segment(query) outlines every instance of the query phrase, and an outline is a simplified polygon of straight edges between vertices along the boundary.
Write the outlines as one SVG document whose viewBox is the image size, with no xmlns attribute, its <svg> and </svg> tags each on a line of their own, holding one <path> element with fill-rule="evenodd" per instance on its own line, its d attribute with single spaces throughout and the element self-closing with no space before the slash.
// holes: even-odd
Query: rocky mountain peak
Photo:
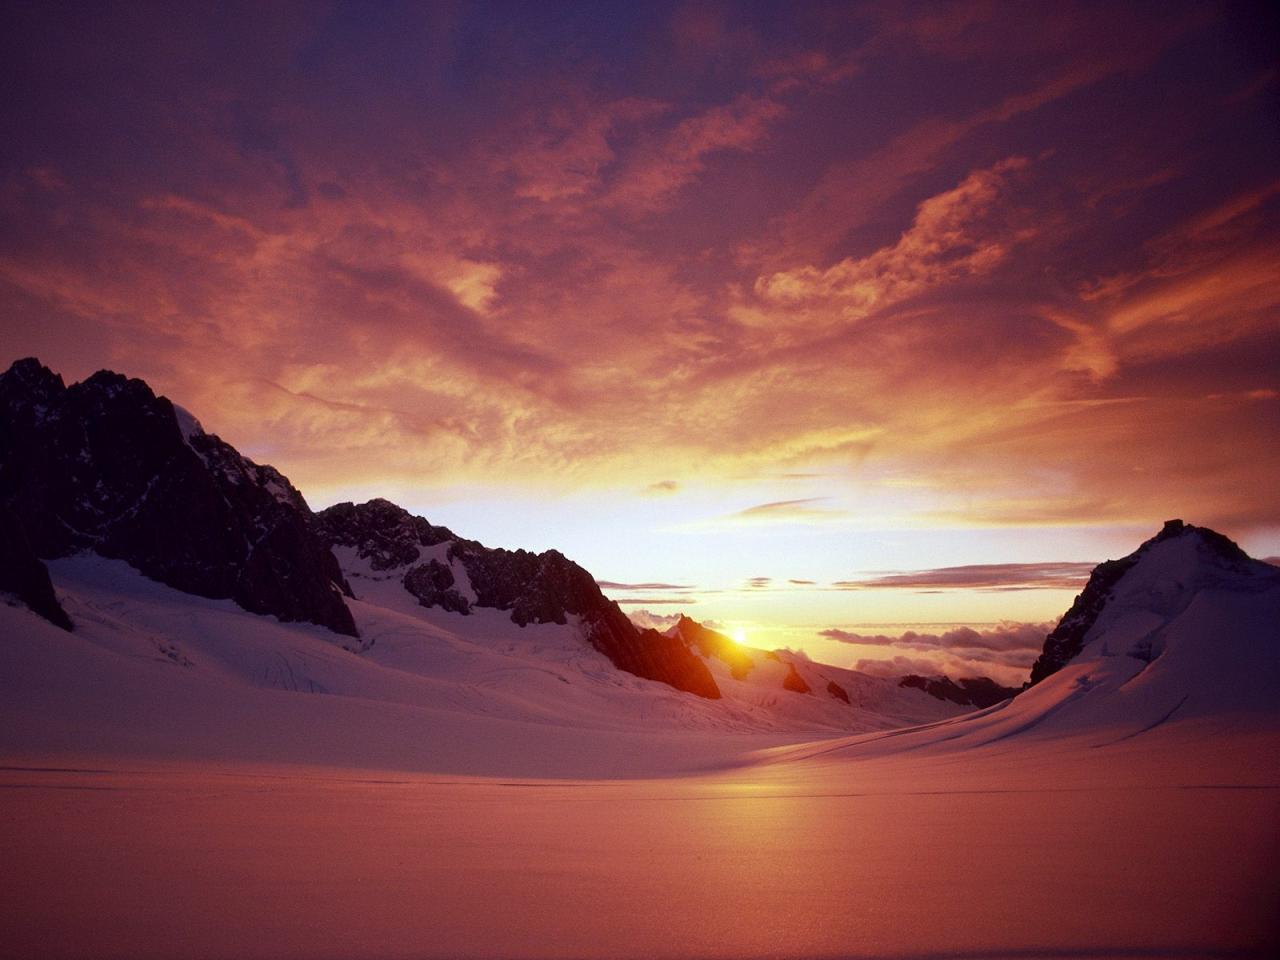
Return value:
<svg viewBox="0 0 1280 960">
<path fill-rule="evenodd" d="M 1011 698 L 1019 692 L 1017 688 L 1004 687 L 986 676 L 962 678 L 957 682 L 945 676 L 929 677 L 913 674 L 900 678 L 899 686 L 919 689 L 938 699 L 966 706 L 982 709 Z"/>
<path fill-rule="evenodd" d="M 719 690 L 704 663 L 690 653 L 683 640 L 636 628 L 615 604 L 604 596 L 590 573 L 554 549 L 540 553 L 486 547 L 481 543 L 456 537 L 448 528 L 436 526 L 388 501 L 380 499 L 361 504 L 341 503 L 322 511 L 315 516 L 315 529 L 333 546 L 354 548 L 357 557 L 368 563 L 372 571 L 400 577 L 403 587 L 423 605 L 469 616 L 477 607 L 508 611 L 512 621 L 521 626 L 540 623 L 569 624 L 571 616 L 579 619 L 586 640 L 622 670 L 709 698 L 719 698 Z"/>
<path fill-rule="evenodd" d="M 435 526 L 386 499 L 376 498 L 359 505 L 349 502 L 337 504 L 315 514 L 316 530 L 333 545 L 355 547 L 360 558 L 369 560 L 372 570 L 385 571 L 415 563 L 421 556 L 423 548 L 458 539 L 447 528 Z"/>
<path fill-rule="evenodd" d="M 1032 667 L 1030 684 L 1034 685 L 1059 670 L 1082 650 L 1089 634 L 1106 607 L 1122 594 L 1139 592 L 1151 602 L 1167 609 L 1181 604 L 1199 588 L 1209 584 L 1259 576 L 1272 576 L 1275 572 L 1265 564 L 1250 557 L 1234 541 L 1215 531 L 1174 519 L 1166 522 L 1159 532 L 1126 557 L 1101 563 L 1092 572 L 1086 586 L 1046 639 L 1041 655 Z"/>
<path fill-rule="evenodd" d="M 201 596 L 232 599 L 251 612 L 277 615 L 280 619 L 313 622 L 354 637 L 356 627 L 343 599 L 344 582 L 334 556 L 310 529 L 310 513 L 298 491 L 274 468 L 253 463 L 211 433 L 183 431 L 173 404 L 142 381 L 105 370 L 69 387 L 35 360 L 16 362 L 0 379 L 0 400 L 7 414 L 0 423 L 0 504 L 19 522 L 36 558 L 53 559 L 84 549 L 125 561 L 156 581 Z"/>
<path fill-rule="evenodd" d="M 0 403 L 4 399 L 8 392 L 29 397 L 37 402 L 46 401 L 62 392 L 65 388 L 62 377 L 47 368 L 35 358 L 24 358 L 13 362 L 6 372 L 0 375 Z"/>
</svg>

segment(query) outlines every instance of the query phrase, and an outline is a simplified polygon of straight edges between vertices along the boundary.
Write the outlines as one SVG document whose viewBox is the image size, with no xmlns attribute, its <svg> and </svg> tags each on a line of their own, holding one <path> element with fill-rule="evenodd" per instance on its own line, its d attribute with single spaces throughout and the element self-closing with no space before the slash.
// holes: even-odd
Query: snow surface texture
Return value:
<svg viewBox="0 0 1280 960">
<path fill-rule="evenodd" d="M 866 678 L 853 705 L 783 691 L 773 662 L 748 684 L 726 679 L 726 700 L 712 703 L 618 670 L 583 640 L 575 624 L 515 625 L 506 611 L 477 609 L 469 616 L 421 607 L 392 573 L 373 571 L 347 549 L 337 551 L 359 599 L 349 602 L 362 636 L 344 638 L 317 626 L 250 614 L 229 601 L 195 597 L 147 580 L 123 562 L 85 554 L 48 563 L 58 594 L 77 629 L 68 635 L 18 607 L 0 606 L 0 636 L 22 641 L 0 643 L 0 750 L 9 755 L 209 758 L 342 765 L 495 776 L 640 776 L 724 765 L 741 750 L 840 732 L 881 730 L 952 716 L 958 708 L 886 680 Z"/>
<path fill-rule="evenodd" d="M 1273 957 L 1280 946 L 1280 571 L 1219 564 L 1190 533 L 1152 546 L 1115 586 L 1077 658 L 1014 701 L 958 717 L 918 691 L 887 688 L 877 710 L 776 691 L 717 675 L 727 697 L 714 703 L 618 672 L 564 626 L 517 627 L 499 610 L 464 617 L 418 606 L 396 581 L 352 576 L 364 652 L 344 650 L 329 630 L 249 615 L 230 602 L 195 599 L 143 579 L 122 563 L 81 556 L 50 564 L 55 587 L 78 628 L 68 635 L 22 608 L 0 607 L 0 835 L 8 869 L 0 872 L 0 953 L 27 957 Z M 815 708 L 852 710 L 864 732 L 836 736 Z"/>
</svg>

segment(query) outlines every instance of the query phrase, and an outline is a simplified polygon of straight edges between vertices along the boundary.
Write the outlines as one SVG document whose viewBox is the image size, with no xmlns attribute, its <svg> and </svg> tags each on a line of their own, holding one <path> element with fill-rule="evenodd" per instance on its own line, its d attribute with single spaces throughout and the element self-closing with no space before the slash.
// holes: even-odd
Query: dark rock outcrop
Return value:
<svg viewBox="0 0 1280 960">
<path fill-rule="evenodd" d="M 437 606 L 449 611 L 466 615 L 471 613 L 471 603 L 455 589 L 455 579 L 451 568 L 433 558 L 429 562 L 412 567 L 405 574 L 402 581 L 404 588 L 424 606 L 429 607 Z"/>
<path fill-rule="evenodd" d="M 1152 547 L 1175 537 L 1190 536 L 1198 538 L 1204 549 L 1229 568 L 1246 570 L 1253 562 L 1241 548 L 1228 538 L 1210 529 L 1186 524 L 1177 519 L 1167 521 L 1157 535 L 1145 542 L 1133 553 L 1121 559 L 1106 561 L 1095 567 L 1083 591 L 1046 638 L 1042 653 L 1033 665 L 1028 686 L 1036 684 L 1059 670 L 1082 650 L 1086 636 L 1095 623 L 1119 582 L 1129 570 L 1138 564 Z"/>
<path fill-rule="evenodd" d="M 681 639 L 635 627 L 615 603 L 604 597 L 591 574 L 553 549 L 536 555 L 528 551 L 488 548 L 475 541 L 456 538 L 447 528 L 437 527 L 382 499 L 358 505 L 344 502 L 316 514 L 314 528 L 332 545 L 351 547 L 377 571 L 394 571 L 409 564 L 403 576 L 403 586 L 425 606 L 435 606 L 465 614 L 482 607 L 508 611 L 513 622 L 521 626 L 539 623 L 567 624 L 571 615 L 579 618 L 585 639 L 621 670 L 708 698 L 720 698 L 720 692 L 706 666 Z M 444 562 L 436 556 L 420 563 L 424 549 L 449 542 Z M 474 601 L 463 595 L 455 571 L 464 573 Z"/>
<path fill-rule="evenodd" d="M 788 663 L 789 670 L 787 675 L 783 681 L 783 687 L 787 690 L 798 693 L 808 694 L 812 691 L 809 686 L 796 670 L 794 663 Z"/>
<path fill-rule="evenodd" d="M 420 602 L 464 614 L 479 606 L 507 610 L 516 624 L 564 623 L 577 616 L 587 641 L 623 670 L 711 699 L 721 695 L 704 662 L 680 639 L 637 629 L 613 602 L 604 597 L 590 574 L 554 550 L 540 554 L 493 549 L 460 538 L 384 500 L 337 505 L 316 516 L 282 473 L 244 457 L 141 382 L 104 370 L 70 387 L 35 359 L 26 359 L 0 375 L 0 508 L 20 521 L 25 540 L 5 527 L 0 588 L 15 593 L 54 620 L 60 612 L 40 558 L 58 558 L 83 549 L 126 561 L 148 577 L 190 594 L 234 600 L 250 612 L 315 623 L 350 636 L 358 635 L 344 596 L 352 596 L 331 547 L 353 545 L 374 571 L 392 571 Z M 424 550 L 448 543 L 447 554 L 424 558 Z"/>
<path fill-rule="evenodd" d="M 847 704 L 851 702 L 847 691 L 838 684 L 833 681 L 829 681 L 826 688 L 829 695 L 834 698 L 842 701 Z"/>
<path fill-rule="evenodd" d="M 331 550 L 311 529 L 310 512 L 299 492 L 274 468 L 251 462 L 152 391 L 144 382 L 103 370 L 71 387 L 33 358 L 14 363 L 0 378 L 0 502 L 21 519 L 35 555 L 54 559 L 83 549 L 126 561 L 148 577 L 182 591 L 211 598 L 229 598 L 251 612 L 319 624 L 345 635 L 356 635 L 355 624 L 342 596 L 348 590 Z"/>
<path fill-rule="evenodd" d="M 385 571 L 415 563 L 421 557 L 422 549 L 458 539 L 449 529 L 433 525 L 385 499 L 377 498 L 360 505 L 347 502 L 336 504 L 314 515 L 315 528 L 321 537 L 333 545 L 354 547 L 361 558 L 369 561 L 372 571 Z"/>
<path fill-rule="evenodd" d="M 737 680 L 743 680 L 754 667 L 754 662 L 741 645 L 728 636 L 711 629 L 685 615 L 681 615 L 676 625 L 675 629 L 681 639 L 688 645 L 695 647 L 704 658 L 713 657 L 722 661 L 729 667 L 732 677 Z"/>
<path fill-rule="evenodd" d="M 971 706 L 981 709 L 1009 699 L 1019 692 L 1017 688 L 1004 687 L 988 677 L 961 678 L 958 683 L 947 677 L 928 678 L 917 675 L 907 675 L 900 680 L 899 686 L 919 689 L 938 699 L 964 706 Z"/>
<path fill-rule="evenodd" d="M 57 626 L 69 631 L 73 628 L 72 622 L 57 599 L 45 564 L 35 555 L 21 525 L 9 510 L 0 505 L 0 590 L 14 595 L 31 610 Z"/>
</svg>

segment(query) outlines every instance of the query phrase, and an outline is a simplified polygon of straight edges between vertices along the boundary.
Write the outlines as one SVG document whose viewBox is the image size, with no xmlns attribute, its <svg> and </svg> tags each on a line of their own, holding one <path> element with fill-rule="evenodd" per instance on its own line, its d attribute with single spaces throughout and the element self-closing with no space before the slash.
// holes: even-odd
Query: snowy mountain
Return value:
<svg viewBox="0 0 1280 960">
<path fill-rule="evenodd" d="M 1086 717 L 1093 723 L 1122 720 L 1142 728 L 1182 716 L 1252 713 L 1280 714 L 1280 569 L 1249 557 L 1233 542 L 1215 531 L 1170 520 L 1159 533 L 1127 557 L 1100 565 L 1071 609 L 1046 640 L 1045 649 L 1032 674 L 1032 687 L 1014 701 L 1022 711 L 1053 709 L 1057 721 Z"/>
<path fill-rule="evenodd" d="M 553 550 L 540 555 L 493 549 L 459 538 L 384 501 L 336 506 L 317 517 L 285 476 L 272 467 L 255 463 L 203 428 L 192 415 L 156 394 L 143 382 L 104 370 L 71 387 L 33 358 L 15 362 L 0 378 L 0 522 L 11 533 L 0 546 L 0 586 L 64 628 L 70 625 L 53 596 L 42 561 L 86 551 L 123 560 L 152 579 L 196 596 L 233 599 L 243 609 L 287 621 L 318 624 L 347 637 L 359 636 L 348 602 L 354 596 L 331 547 L 351 547 L 381 575 L 393 570 L 421 602 L 466 614 L 475 606 L 509 610 L 515 624 L 570 623 L 618 668 L 713 700 L 720 695 L 706 667 L 682 643 L 636 627 L 599 590 L 590 574 Z M 439 547 L 448 555 L 419 557 L 423 550 Z M 454 584 L 463 581 L 466 599 Z"/>
<path fill-rule="evenodd" d="M 572 619 L 588 643 L 621 670 L 714 700 L 721 694 L 705 665 L 679 640 L 636 627 L 600 590 L 588 572 L 553 549 L 540 554 L 486 547 L 475 541 L 465 540 L 385 500 L 376 499 L 360 505 L 339 503 L 316 516 L 316 529 L 334 546 L 352 579 L 394 579 L 424 607 L 437 607 L 464 616 L 482 608 L 509 611 L 511 621 L 521 627 L 531 624 L 568 624 Z"/>
<path fill-rule="evenodd" d="M 632 739 L 644 730 L 646 749 L 667 743 L 651 761 L 663 769 L 682 768 L 704 755 L 772 738 L 879 730 L 951 716 L 959 709 L 888 681 L 810 663 L 792 654 L 749 651 L 688 621 L 688 636 L 639 629 L 605 596 L 589 573 L 554 550 L 538 554 L 484 547 L 383 500 L 339 504 L 315 515 L 283 474 L 245 458 L 143 382 L 103 371 L 72 387 L 32 359 L 0 374 L 0 588 L 22 606 L 0 604 L 0 638 L 0 674 L 0 748 L 12 754 L 100 750 L 130 755 L 268 757 L 478 771 L 643 768 Z M 689 735 L 710 729 L 731 736 L 712 747 Z M 737 676 L 731 663 L 751 662 L 750 676 Z"/>
<path fill-rule="evenodd" d="M 393 582 L 401 599 L 463 618 L 500 610 L 518 628 L 546 625 L 564 626 L 568 641 L 602 654 L 618 670 L 712 700 L 722 696 L 705 652 L 693 638 L 637 628 L 600 590 L 591 574 L 554 550 L 539 554 L 490 548 L 433 525 L 384 500 L 336 505 L 315 515 L 288 479 L 270 466 L 256 464 L 201 427 L 194 416 L 154 393 L 144 382 L 104 371 L 70 387 L 35 359 L 16 361 L 0 380 L 0 587 L 61 628 L 71 629 L 77 619 L 60 606 L 44 562 L 88 552 L 123 561 L 153 580 L 197 597 L 231 600 L 250 613 L 273 615 L 281 621 L 316 624 L 358 642 L 338 641 L 353 650 L 369 650 L 377 636 L 360 634 L 351 601 L 376 585 Z M 878 720 L 801 709 L 794 719 L 847 730 Z M 795 666 L 789 666 L 775 689 L 808 690 Z M 844 689 L 823 678 L 822 691 L 851 707 Z M 898 714 L 918 720 L 931 715 L 927 703 L 923 712 L 908 708 Z M 180 632 L 168 638 L 174 649 L 185 645 Z M 748 703 L 768 709 L 768 696 Z"/>
<path fill-rule="evenodd" d="M 36 556 L 22 526 L 8 509 L 0 504 L 0 592 L 11 594 L 31 610 L 63 630 L 72 630 L 72 623 L 57 599 L 45 564 Z"/>
<path fill-rule="evenodd" d="M 914 749 L 968 750 L 1016 741 L 1065 743 L 1080 740 L 1093 749 L 1123 742 L 1178 724 L 1210 731 L 1183 740 L 1198 743 L 1217 736 L 1264 736 L 1273 746 L 1280 729 L 1280 569 L 1249 557 L 1231 540 L 1211 530 L 1172 520 L 1128 557 L 1099 564 L 1082 593 L 1047 638 L 1030 685 L 1011 700 L 954 719 L 881 736 L 855 737 L 823 750 L 860 756 Z"/>
<path fill-rule="evenodd" d="M 348 601 L 361 640 L 340 637 L 322 626 L 251 614 L 227 599 L 200 598 L 150 580 L 122 561 L 84 553 L 48 562 L 57 595 L 76 628 L 65 632 L 23 607 L 0 603 L 0 755 L 10 758 L 224 760 L 429 771 L 492 776 L 636 776 L 702 769 L 748 751 L 802 739 L 889 729 L 948 717 L 960 709 L 871 677 L 864 698 L 851 687 L 853 704 L 785 692 L 777 683 L 787 668 L 768 659 L 759 668 L 769 687 L 743 689 L 727 682 L 722 699 L 707 699 L 622 671 L 584 640 L 575 623 L 513 623 L 511 611 L 477 606 L 467 615 L 418 602 L 397 576 L 361 572 L 354 548 L 344 548 L 357 598 Z"/>
<path fill-rule="evenodd" d="M 899 682 L 901 686 L 918 688 L 937 698 L 960 705 L 984 708 L 1012 698 L 1020 690 L 1001 685 L 987 677 L 965 677 L 955 681 L 947 677 L 927 677 L 913 674 L 902 677 Z"/>
<path fill-rule="evenodd" d="M 346 587 L 334 556 L 312 530 L 309 510 L 300 493 L 274 468 L 253 463 L 153 392 L 144 382 L 104 371 L 70 387 L 35 359 L 17 360 L 0 378 L 0 504 L 20 526 L 36 557 L 50 560 L 85 550 L 124 560 L 153 579 L 198 596 L 231 599 L 248 611 L 322 625 L 340 634 L 355 636 L 356 627 L 344 600 Z"/>
<path fill-rule="evenodd" d="M 1152 599 L 1152 603 L 1170 611 L 1190 603 L 1197 591 L 1205 587 L 1268 576 L 1267 564 L 1252 559 L 1231 540 L 1211 530 L 1188 525 L 1177 519 L 1168 521 L 1159 533 L 1131 554 L 1119 560 L 1108 560 L 1095 568 L 1081 594 L 1046 639 L 1044 650 L 1033 666 L 1030 681 L 1034 685 L 1062 668 L 1082 651 L 1092 630 L 1097 626 L 1110 605 L 1113 616 L 1116 602 L 1123 605 L 1138 583 L 1155 584 L 1163 601 Z M 1146 640 L 1147 647 L 1131 651 L 1138 659 L 1152 660 L 1151 639 Z M 1161 545 L 1174 542 L 1179 545 L 1170 549 Z"/>
<path fill-rule="evenodd" d="M 1102 743 L 1137 736 L 1173 720 L 1250 714 L 1274 723 L 1280 711 L 1280 569 L 1254 560 L 1216 532 L 1173 521 L 1129 557 L 1103 563 L 1047 640 L 1028 689 L 1018 695 L 979 680 L 885 679 L 814 662 L 795 652 L 754 650 L 684 616 L 664 634 L 636 627 L 584 569 L 554 550 L 539 554 L 485 547 L 380 499 L 313 512 L 283 474 L 245 458 L 144 383 L 104 371 L 72 387 L 32 359 L 0 375 L 0 592 L 0 639 L 0 669 L 0 750 L 60 754 L 97 749 L 131 755 L 246 756 L 476 772 L 686 769 L 729 753 L 811 738 L 850 737 L 823 750 L 989 745 L 1013 737 L 1098 736 Z M 707 730 L 730 737 L 711 745 Z"/>
</svg>

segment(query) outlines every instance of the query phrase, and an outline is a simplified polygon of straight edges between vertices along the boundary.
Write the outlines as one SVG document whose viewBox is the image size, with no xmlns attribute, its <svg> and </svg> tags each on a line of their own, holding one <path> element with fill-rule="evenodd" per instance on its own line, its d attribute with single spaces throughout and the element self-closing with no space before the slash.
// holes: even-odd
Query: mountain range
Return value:
<svg viewBox="0 0 1280 960">
<path fill-rule="evenodd" d="M 830 736 L 944 722 L 969 711 L 966 737 L 993 724 L 1006 734 L 1050 727 L 1087 706 L 1089 716 L 1132 715 L 1149 725 L 1201 709 L 1266 709 L 1280 688 L 1275 655 L 1279 572 L 1213 531 L 1173 520 L 1130 556 L 1101 564 L 1046 641 L 1024 693 L 982 678 L 908 677 L 885 679 L 810 661 L 792 652 L 753 650 L 684 615 L 666 632 L 639 628 L 602 592 L 591 574 L 553 549 L 540 554 L 486 547 L 380 499 L 313 512 L 286 476 L 239 453 L 142 381 L 103 371 L 72 386 L 31 358 L 0 374 L 0 589 L 32 612 L 4 612 L 4 633 L 32 644 L 67 630 L 84 641 L 67 658 L 140 657 L 261 689 L 341 693 L 373 703 L 412 704 L 523 725 L 531 720 L 613 727 L 624 717 L 739 731 L 804 729 Z M 139 682 L 135 663 L 120 682 L 132 690 Z M 38 671 L 39 650 L 27 652 L 27 668 Z M 102 676 L 118 674 L 121 663 L 112 659 Z"/>
</svg>

